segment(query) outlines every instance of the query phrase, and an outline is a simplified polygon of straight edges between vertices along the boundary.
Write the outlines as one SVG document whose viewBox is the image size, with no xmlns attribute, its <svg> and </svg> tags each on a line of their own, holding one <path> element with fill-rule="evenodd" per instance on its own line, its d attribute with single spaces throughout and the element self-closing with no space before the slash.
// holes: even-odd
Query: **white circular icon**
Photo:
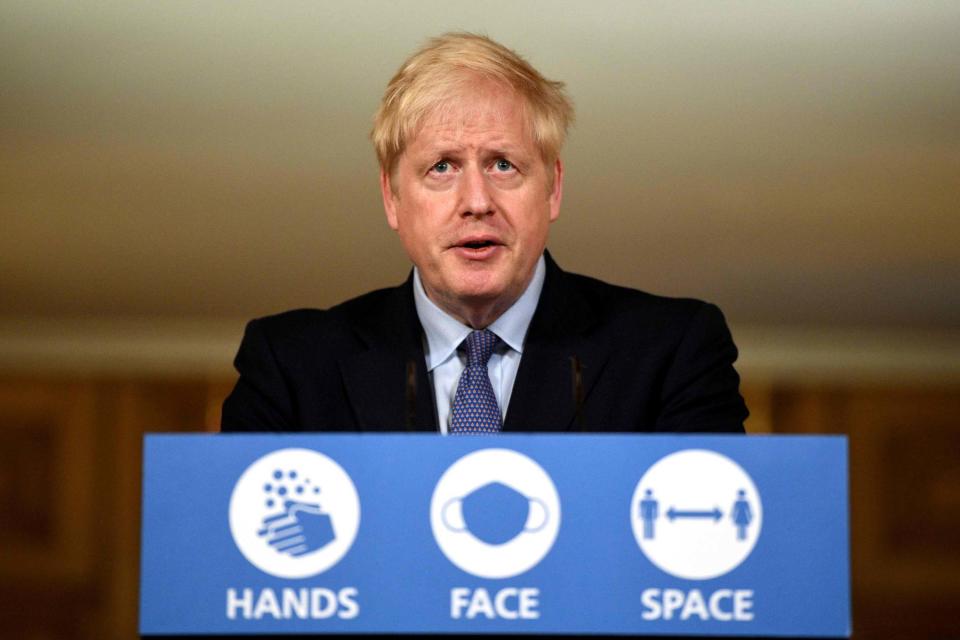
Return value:
<svg viewBox="0 0 960 640">
<path fill-rule="evenodd" d="M 360 503 L 354 484 L 342 467 L 329 457 L 312 450 L 291 448 L 279 450 L 264 456 L 249 466 L 239 478 L 232 493 L 229 511 L 230 528 L 236 544 L 248 561 L 265 572 L 280 578 L 304 578 L 313 576 L 332 568 L 349 550 L 357 534 L 360 520 Z"/>
<path fill-rule="evenodd" d="M 667 455 L 650 467 L 637 484 L 631 503 L 631 522 L 636 541 L 647 558 L 660 569 L 678 578 L 697 580 L 711 579 L 727 573 L 741 564 L 753 550 L 760 533 L 762 522 L 762 507 L 759 493 L 751 478 L 740 466 L 727 457 L 713 451 L 692 449 Z"/>
<path fill-rule="evenodd" d="M 455 566 L 477 577 L 495 579 L 512 577 L 529 570 L 541 561 L 552 547 L 560 527 L 560 502 L 555 486 L 546 472 L 532 459 L 515 451 L 504 449 L 485 449 L 468 454 L 449 467 L 440 479 L 432 496 L 430 517 L 434 536 L 442 552 Z"/>
</svg>

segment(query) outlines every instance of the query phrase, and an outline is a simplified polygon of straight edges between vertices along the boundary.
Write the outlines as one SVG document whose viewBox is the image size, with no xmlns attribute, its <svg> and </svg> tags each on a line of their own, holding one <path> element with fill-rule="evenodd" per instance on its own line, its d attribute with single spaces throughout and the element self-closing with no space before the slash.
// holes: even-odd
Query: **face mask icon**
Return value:
<svg viewBox="0 0 960 640">
<path fill-rule="evenodd" d="M 499 482 L 491 482 L 462 497 L 453 498 L 446 503 L 442 510 L 442 521 L 448 529 L 458 532 L 468 531 L 479 539 L 491 545 L 498 545 L 506 543 L 524 532 L 531 533 L 541 530 L 547 523 L 549 515 L 543 501 L 536 498 L 528 497 L 508 486 Z"/>
</svg>

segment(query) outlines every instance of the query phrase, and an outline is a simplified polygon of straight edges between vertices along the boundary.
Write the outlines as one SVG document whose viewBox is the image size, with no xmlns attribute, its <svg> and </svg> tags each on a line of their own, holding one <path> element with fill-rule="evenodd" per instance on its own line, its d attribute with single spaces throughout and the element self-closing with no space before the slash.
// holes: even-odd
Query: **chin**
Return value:
<svg viewBox="0 0 960 640">
<path fill-rule="evenodd" d="M 460 274 L 452 289 L 457 299 L 481 302 L 496 300 L 507 294 L 510 285 L 492 274 L 472 272 Z"/>
</svg>

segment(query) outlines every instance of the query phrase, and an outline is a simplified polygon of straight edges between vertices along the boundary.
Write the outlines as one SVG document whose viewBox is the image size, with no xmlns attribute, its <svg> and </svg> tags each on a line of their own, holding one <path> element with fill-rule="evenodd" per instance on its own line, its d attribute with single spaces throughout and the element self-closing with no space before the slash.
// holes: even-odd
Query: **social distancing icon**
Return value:
<svg viewBox="0 0 960 640">
<path fill-rule="evenodd" d="M 685 579 L 711 579 L 727 573 L 741 564 L 751 553 L 759 536 L 762 522 L 762 507 L 759 493 L 750 476 L 732 460 L 716 452 L 699 449 L 676 452 L 660 459 L 645 472 L 636 486 L 631 504 L 631 524 L 639 547 L 654 565 L 673 576 Z"/>
</svg>

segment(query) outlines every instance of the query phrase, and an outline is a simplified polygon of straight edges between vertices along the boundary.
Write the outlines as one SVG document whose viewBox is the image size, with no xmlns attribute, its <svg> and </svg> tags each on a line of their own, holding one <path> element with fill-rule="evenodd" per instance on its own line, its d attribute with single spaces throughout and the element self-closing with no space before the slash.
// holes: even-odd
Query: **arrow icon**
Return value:
<svg viewBox="0 0 960 640">
<path fill-rule="evenodd" d="M 678 518 L 705 519 L 713 519 L 715 522 L 720 520 L 723 514 L 720 509 L 716 507 L 712 510 L 705 511 L 701 510 L 679 510 L 671 506 L 667 513 L 668 519 L 672 521 Z"/>
</svg>

